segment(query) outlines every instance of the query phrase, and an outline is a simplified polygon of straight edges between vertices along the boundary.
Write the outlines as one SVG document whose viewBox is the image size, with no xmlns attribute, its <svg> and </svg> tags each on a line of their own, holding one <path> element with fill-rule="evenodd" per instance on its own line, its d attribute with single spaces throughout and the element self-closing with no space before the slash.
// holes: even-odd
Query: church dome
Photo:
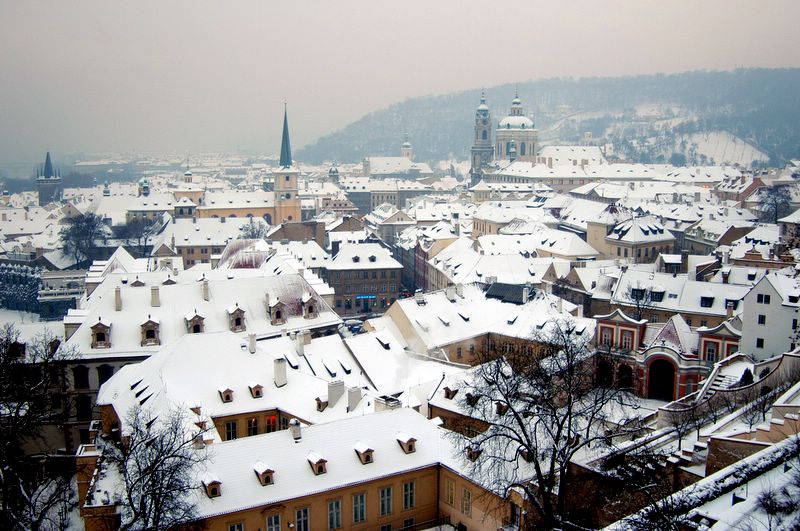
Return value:
<svg viewBox="0 0 800 531">
<path fill-rule="evenodd" d="M 533 129 L 534 125 L 533 121 L 529 118 L 525 116 L 518 115 L 516 116 L 507 116 L 500 121 L 498 125 L 498 129 Z"/>
<path fill-rule="evenodd" d="M 329 169 L 328 174 L 330 176 L 338 176 L 339 174 L 338 168 L 335 166 L 333 166 Z"/>
</svg>

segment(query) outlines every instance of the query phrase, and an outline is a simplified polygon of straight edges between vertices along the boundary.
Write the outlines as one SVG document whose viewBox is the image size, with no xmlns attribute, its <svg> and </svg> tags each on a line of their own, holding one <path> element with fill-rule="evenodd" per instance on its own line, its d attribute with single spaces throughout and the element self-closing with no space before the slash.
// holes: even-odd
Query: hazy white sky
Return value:
<svg viewBox="0 0 800 531">
<path fill-rule="evenodd" d="M 554 76 L 601 76 L 754 66 L 773 67 L 800 66 L 799 2 L 795 0 L 579 1 L 530 1 L 512 2 L 452 0 L 352 1 L 261 0 L 244 2 L 168 1 L 138 2 L 0 0 L 0 162 L 34 160 L 47 148 L 56 152 L 153 150 L 182 152 L 242 149 L 277 152 L 284 98 L 288 101 L 293 145 L 297 147 L 379 108 L 410 97 Z"/>
</svg>

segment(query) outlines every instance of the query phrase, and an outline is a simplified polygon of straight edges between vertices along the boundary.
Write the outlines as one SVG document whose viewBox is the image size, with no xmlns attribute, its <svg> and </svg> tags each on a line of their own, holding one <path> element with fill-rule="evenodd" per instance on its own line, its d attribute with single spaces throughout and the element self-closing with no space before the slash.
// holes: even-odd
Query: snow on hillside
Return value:
<svg viewBox="0 0 800 531">
<path fill-rule="evenodd" d="M 690 153 L 693 149 L 696 157 L 704 155 L 715 164 L 738 164 L 749 167 L 754 161 L 768 161 L 769 157 L 763 152 L 739 138 L 725 131 L 715 131 L 707 133 L 695 133 L 683 136 L 676 140 L 676 151 L 680 152 L 682 142 L 686 140 L 685 154 L 690 158 Z"/>
</svg>

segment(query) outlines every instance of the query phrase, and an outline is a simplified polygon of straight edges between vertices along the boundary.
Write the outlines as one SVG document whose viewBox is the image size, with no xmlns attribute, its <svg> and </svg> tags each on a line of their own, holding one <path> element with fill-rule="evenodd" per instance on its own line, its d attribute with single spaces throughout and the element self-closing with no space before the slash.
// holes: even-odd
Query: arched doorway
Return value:
<svg viewBox="0 0 800 531">
<path fill-rule="evenodd" d="M 667 401 L 674 401 L 675 366 L 672 363 L 664 359 L 657 359 L 650 364 L 648 371 L 648 398 Z"/>
<path fill-rule="evenodd" d="M 611 387 L 613 378 L 613 374 L 611 365 L 608 361 L 601 359 L 597 365 L 597 385 L 601 387 L 607 388 Z"/>
</svg>

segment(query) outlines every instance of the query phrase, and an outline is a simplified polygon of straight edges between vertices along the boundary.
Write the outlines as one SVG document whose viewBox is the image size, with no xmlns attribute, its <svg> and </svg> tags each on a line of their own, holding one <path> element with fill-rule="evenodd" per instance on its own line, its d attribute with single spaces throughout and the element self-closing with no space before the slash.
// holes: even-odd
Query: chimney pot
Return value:
<svg viewBox="0 0 800 531">
<path fill-rule="evenodd" d="M 289 429 L 293 439 L 297 442 L 301 439 L 302 435 L 300 422 L 295 418 L 294 418 L 289 421 Z"/>
</svg>

